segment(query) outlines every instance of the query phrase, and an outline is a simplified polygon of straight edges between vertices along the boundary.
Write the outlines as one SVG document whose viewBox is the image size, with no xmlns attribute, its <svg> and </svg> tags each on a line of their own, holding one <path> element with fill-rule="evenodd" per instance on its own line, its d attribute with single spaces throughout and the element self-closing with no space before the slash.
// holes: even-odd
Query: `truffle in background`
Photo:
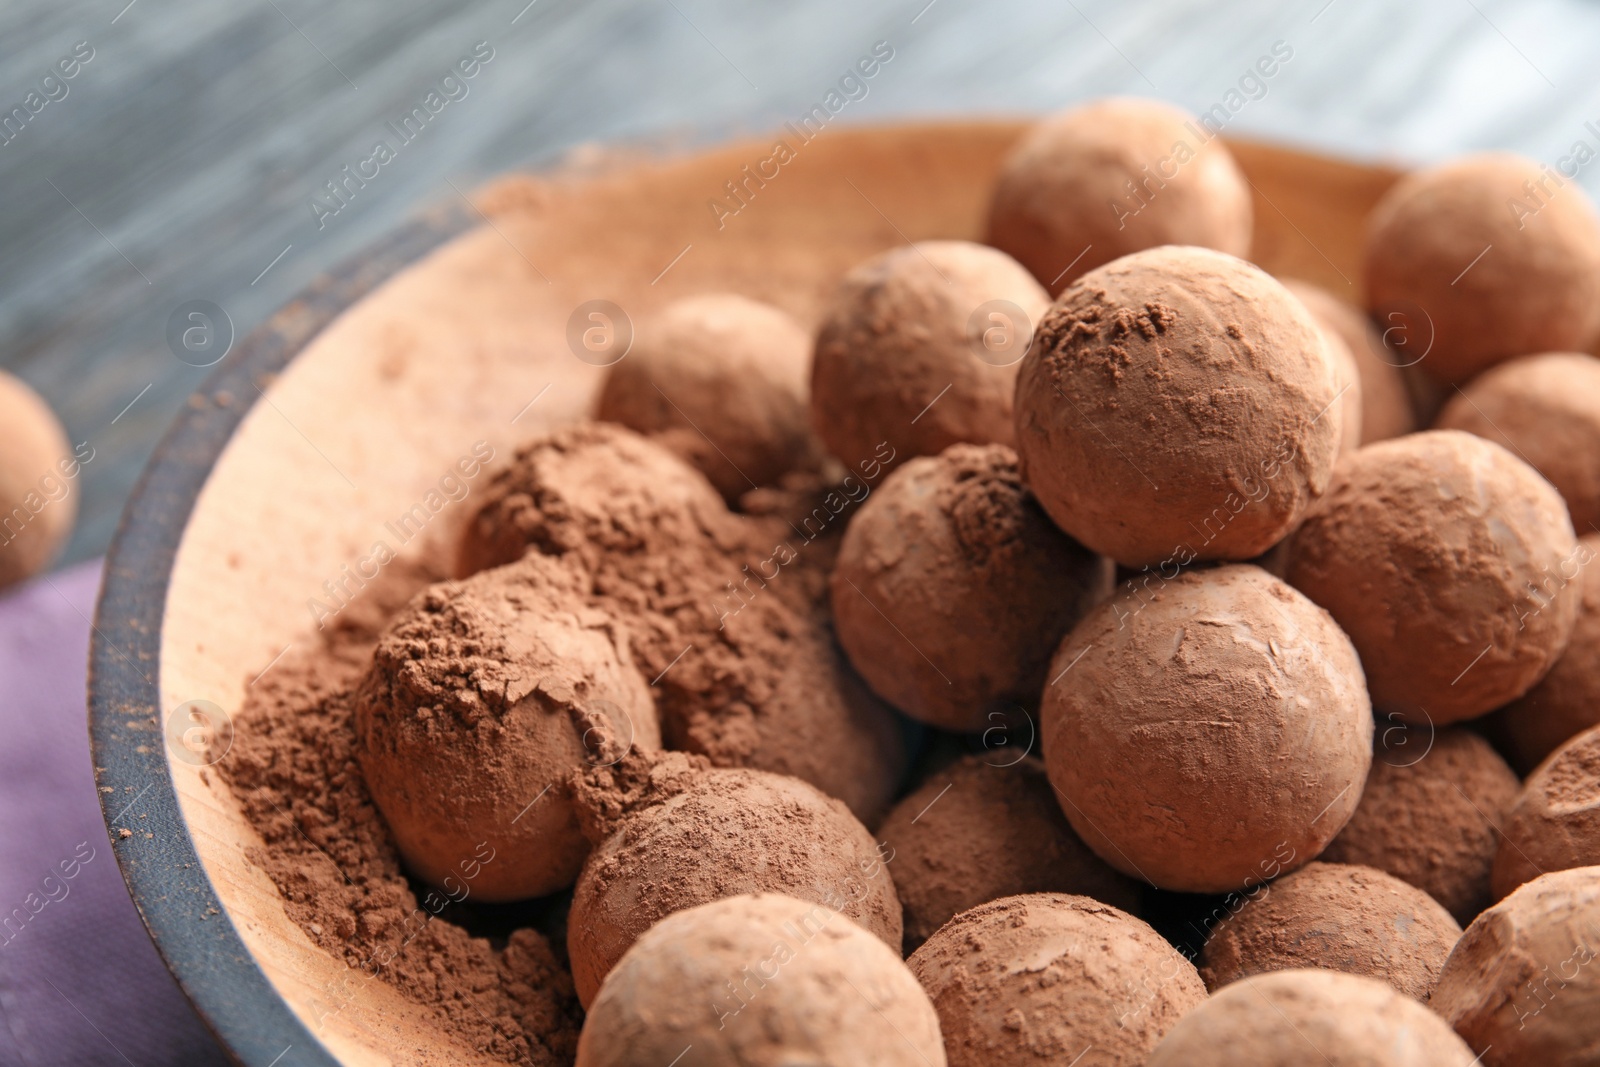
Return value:
<svg viewBox="0 0 1600 1067">
<path fill-rule="evenodd" d="M 1050 117 L 1034 125 L 1005 159 L 989 205 L 987 241 L 1019 260 L 1054 295 L 1082 274 L 1129 253 L 1163 245 L 1195 245 L 1245 257 L 1250 252 L 1253 218 L 1250 190 L 1230 151 L 1192 116 L 1163 102 L 1134 98 L 1112 98 L 1085 104 Z"/>
<path fill-rule="evenodd" d="M 955 915 L 1001 897 L 1050 892 L 1083 895 L 1135 914 L 1140 896 L 1138 885 L 1108 866 L 1084 845 L 1062 814 L 1041 762 L 1029 756 L 1013 762 L 1007 748 L 984 755 L 970 755 L 934 774 L 895 806 L 878 831 L 893 858 L 895 886 L 904 909 L 905 949 L 912 952 Z"/>
<path fill-rule="evenodd" d="M 937 1008 L 950 1067 L 1025 1067 L 1043 1062 L 1068 1064 L 1092 1047 L 1099 1063 L 1139 1065 L 1166 1032 L 1207 997 L 1193 965 L 1145 923 L 1111 906 L 1080 896 L 1042 893 L 1009 897 L 963 912 L 938 931 L 907 961 Z"/>
<path fill-rule="evenodd" d="M 1406 333 L 1408 354 L 1416 342 L 1419 367 L 1441 383 L 1460 383 L 1496 364 L 1528 353 L 1588 350 L 1600 329 L 1600 219 L 1583 188 L 1526 158 L 1508 153 L 1486 153 L 1464 157 L 1402 177 L 1382 198 L 1369 216 L 1365 253 L 1366 304 L 1380 321 L 1398 323 Z"/>
<path fill-rule="evenodd" d="M 862 505 L 847 527 L 830 583 L 834 623 L 838 638 L 859 673 L 880 696 L 921 722 L 956 731 L 983 731 L 1001 709 L 1036 707 L 1049 660 L 1064 633 L 1112 589 L 1112 566 L 1058 530 L 1022 485 L 1014 451 L 1002 445 L 954 445 L 936 457 L 919 457 L 896 469 Z"/>
<path fill-rule="evenodd" d="M 809 429 L 807 396 L 812 338 L 788 313 L 736 294 L 718 293 L 685 298 L 642 320 L 630 351 L 607 372 L 597 403 L 596 417 L 624 425 L 652 438 L 702 472 L 731 504 L 750 489 L 776 484 L 785 472 L 815 466 L 821 455 Z"/>
<path fill-rule="evenodd" d="M 78 507 L 74 481 L 84 457 L 75 454 L 58 419 L 41 397 L 21 380 L 0 370 L 0 458 L 0 567 L 0 590 L 45 570 L 70 535 Z"/>
<path fill-rule="evenodd" d="M 1299 279 L 1279 278 L 1283 283 L 1307 308 L 1321 324 L 1344 342 L 1355 361 L 1360 382 L 1361 419 L 1359 439 L 1363 445 L 1413 432 L 1418 428 L 1413 399 L 1400 366 L 1409 360 L 1391 350 L 1364 311 L 1320 287 Z"/>
<path fill-rule="evenodd" d="M 1559 747 L 1528 778 L 1503 825 L 1502 838 L 1493 868 L 1493 894 L 1498 900 L 1545 872 L 1600 865 L 1600 727 L 1585 730 Z"/>
</svg>

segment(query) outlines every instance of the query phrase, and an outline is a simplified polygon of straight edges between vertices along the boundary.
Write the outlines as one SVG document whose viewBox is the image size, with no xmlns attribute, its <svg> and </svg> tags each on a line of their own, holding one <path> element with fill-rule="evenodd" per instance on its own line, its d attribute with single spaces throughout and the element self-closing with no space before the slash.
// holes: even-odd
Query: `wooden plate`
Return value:
<svg viewBox="0 0 1600 1067">
<path fill-rule="evenodd" d="M 586 300 L 610 300 L 634 321 L 673 299 L 707 289 L 735 290 L 780 305 L 810 324 L 840 273 L 890 245 L 929 238 L 979 238 L 988 187 L 1022 121 L 974 121 L 829 130 L 804 145 L 787 132 L 788 160 L 776 167 L 772 138 L 733 144 L 684 158 L 622 161 L 609 154 L 543 177 L 507 180 L 484 192 L 475 209 L 449 208 L 418 220 L 299 296 L 230 355 L 166 435 L 134 492 L 109 555 L 92 648 L 89 699 L 98 784 L 112 841 L 129 888 L 157 946 L 201 1015 L 237 1059 L 250 1065 L 405 1063 L 410 1049 L 450 1043 L 383 982 L 363 982 L 357 1000 L 330 1016 L 320 993 L 347 970 L 288 919 L 276 888 L 246 853 L 262 843 L 218 775 L 178 757 L 164 739 L 168 716 L 196 700 L 230 713 L 284 648 L 312 641 L 318 602 L 335 605 L 325 586 L 371 555 L 376 541 L 400 548 L 392 521 L 411 510 L 480 439 L 504 456 L 515 443 L 585 414 L 602 371 L 569 345 L 569 320 Z M 1238 141 L 1232 145 L 1256 192 L 1256 260 L 1270 271 L 1298 275 L 1354 298 L 1362 218 L 1397 173 Z M 459 1062 L 478 1062 L 470 1049 L 449 1049 Z M 449 529 L 454 515 L 440 517 L 431 534 Z"/>
</svg>

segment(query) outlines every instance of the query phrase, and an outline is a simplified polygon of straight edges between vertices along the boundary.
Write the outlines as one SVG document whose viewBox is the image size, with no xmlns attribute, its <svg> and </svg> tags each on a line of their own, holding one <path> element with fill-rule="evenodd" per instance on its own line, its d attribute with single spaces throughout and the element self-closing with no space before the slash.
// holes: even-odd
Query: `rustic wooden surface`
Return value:
<svg viewBox="0 0 1600 1067">
<path fill-rule="evenodd" d="M 1227 132 L 1306 145 L 1370 160 L 1418 161 L 1485 146 L 1511 148 L 1554 163 L 1579 138 L 1600 146 L 1584 122 L 1600 118 L 1600 86 L 1591 75 L 1600 35 L 1600 6 L 1575 0 L 1335 0 L 1142 3 L 1022 0 L 810 0 L 792 5 L 741 0 L 334 0 L 11 1 L 0 6 L 0 111 L 8 113 L 79 40 L 95 55 L 0 153 L 0 362 L 38 387 L 97 458 L 85 468 L 80 524 L 67 559 L 102 552 L 125 498 L 159 435 L 206 373 L 176 360 L 166 343 L 166 318 L 183 301 L 206 298 L 224 307 L 240 337 L 307 282 L 414 213 L 507 168 L 548 163 L 586 142 L 644 138 L 694 143 L 773 128 L 807 110 L 875 40 L 890 41 L 896 57 L 841 117 L 851 123 L 914 115 L 1035 112 L 1107 92 L 1159 95 L 1198 111 L 1214 105 L 1277 40 L 1294 56 L 1230 121 Z M 495 57 L 413 142 L 319 229 L 310 201 L 482 40 Z M 1600 166 L 1581 175 L 1593 190 Z"/>
</svg>

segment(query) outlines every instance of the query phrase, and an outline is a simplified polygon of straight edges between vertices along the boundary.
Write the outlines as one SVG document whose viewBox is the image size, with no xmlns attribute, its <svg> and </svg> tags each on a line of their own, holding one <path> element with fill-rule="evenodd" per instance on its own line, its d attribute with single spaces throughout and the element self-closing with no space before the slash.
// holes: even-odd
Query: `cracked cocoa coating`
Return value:
<svg viewBox="0 0 1600 1067">
<path fill-rule="evenodd" d="M 1181 573 L 1174 581 L 1125 583 L 1068 635 L 1052 663 L 1041 709 L 1042 752 L 1065 815 L 1086 844 L 1113 867 L 1165 889 L 1195 892 L 1236 892 L 1312 860 L 1343 827 L 1358 803 L 1371 759 L 1372 715 L 1356 651 L 1328 614 L 1291 588 L 1254 565 L 1232 565 Z"/>
<path fill-rule="evenodd" d="M 1212 932 L 1202 952 L 1200 974 L 1212 991 L 1251 975 L 1304 967 L 1315 967 L 1382 979 L 1404 993 L 1425 1003 L 1462 929 L 1445 909 L 1423 891 L 1373 868 L 1339 863 L 1314 862 L 1263 887 Z"/>
<path fill-rule="evenodd" d="M 834 622 L 839 641 L 866 682 L 883 698 L 917 720 L 954 731 L 980 731 L 993 724 L 989 714 L 1002 706 L 1036 707 L 1050 656 L 1067 630 L 1111 589 L 1111 565 L 1061 533 L 1022 486 L 1013 450 L 1001 445 L 955 445 L 935 457 L 915 458 L 890 474 L 849 522 L 830 583 Z"/>
<path fill-rule="evenodd" d="M 847 272 L 825 312 L 817 335 L 811 378 L 811 424 L 830 452 L 849 468 L 873 457 L 883 441 L 892 446 L 897 462 L 919 455 L 935 455 L 956 442 L 1011 444 L 1013 389 L 1022 348 L 1009 355 L 1004 344 L 988 359 L 977 355 L 995 320 L 974 314 L 988 301 L 1005 300 L 1023 311 L 1030 333 L 1048 306 L 1049 297 L 1020 264 L 998 250 L 966 241 L 927 241 L 890 249 Z M 1003 340 L 1018 347 L 1026 340 L 1019 323 Z"/>
<path fill-rule="evenodd" d="M 576 1067 L 667 1067 L 675 1061 L 730 1067 L 754 1065 L 870 1064 L 882 1067 L 946 1067 L 937 1013 L 903 960 L 879 938 L 827 907 L 772 892 L 724 898 L 670 915 L 644 933 L 613 969 L 591 1006 L 578 1046 Z"/>
<path fill-rule="evenodd" d="M 1151 1055 L 1147 1067 L 1305 1067 L 1308 1063 L 1336 1067 L 1476 1067 L 1473 1052 L 1434 1012 L 1379 980 L 1325 970 L 1298 969 L 1273 972 L 1249 978 L 1222 989 L 1177 1024 Z"/>
<path fill-rule="evenodd" d="M 1343 830 L 1319 857 L 1324 861 L 1374 867 L 1423 890 L 1447 909 L 1463 925 L 1491 903 L 1490 878 L 1502 823 L 1521 789 L 1521 781 L 1483 737 L 1458 727 L 1435 730 L 1380 720 L 1375 756 L 1359 806 Z"/>
<path fill-rule="evenodd" d="M 1587 350 L 1600 330 L 1600 219 L 1583 188 L 1570 181 L 1552 195 L 1531 199 L 1525 183 L 1549 182 L 1536 162 L 1510 153 L 1485 153 L 1466 156 L 1405 176 L 1386 193 L 1368 217 L 1365 254 L 1366 305 L 1382 323 L 1395 311 L 1409 335 L 1407 349 L 1426 352 L 1418 366 L 1441 383 L 1460 383 L 1501 361 L 1536 352 Z"/>
<path fill-rule="evenodd" d="M 1498 443 L 1534 467 L 1560 492 L 1567 505 L 1576 531 L 1590 533 L 1600 526 L 1600 451 L 1600 358 L 1577 352 L 1552 352 L 1518 358 L 1491 368 L 1462 387 L 1448 402 L 1436 420 L 1436 428 L 1462 430 Z"/>
<path fill-rule="evenodd" d="M 1400 367 L 1407 359 L 1389 349 L 1382 335 L 1361 309 L 1323 288 L 1298 279 L 1280 278 L 1282 282 L 1307 308 L 1320 323 L 1340 338 L 1349 349 L 1356 366 L 1360 382 L 1361 417 L 1359 439 L 1363 445 L 1413 432 L 1419 427 L 1412 399 Z"/>
<path fill-rule="evenodd" d="M 1055 294 L 1078 276 L 1128 253 L 1163 245 L 1205 246 L 1243 257 L 1250 251 L 1253 222 L 1251 195 L 1243 175 L 1227 148 L 1218 140 L 1195 135 L 1197 121 L 1183 111 L 1160 101 L 1111 97 L 1048 116 L 1028 130 L 1003 163 L 989 205 L 986 242 L 1014 256 Z M 1131 193 L 1129 182 L 1143 191 Z"/>
<path fill-rule="evenodd" d="M 1579 553 L 1574 562 L 1582 570 L 1574 582 L 1579 601 L 1576 621 L 1565 649 L 1545 677 L 1520 698 L 1500 709 L 1490 720 L 1492 738 L 1518 772 L 1526 775 L 1567 739 L 1600 722 L 1600 565 L 1600 533 L 1590 532 L 1578 538 Z"/>
<path fill-rule="evenodd" d="M 1417 722 L 1443 725 L 1476 717 L 1526 693 L 1555 664 L 1573 629 L 1579 598 L 1562 575 L 1572 571 L 1578 549 L 1566 508 L 1557 491 L 1528 465 L 1499 446 L 1469 434 L 1450 430 L 1419 433 L 1369 446 L 1342 462 L 1326 500 L 1310 515 L 1292 538 L 1288 581 L 1330 612 L 1358 648 L 1375 707 Z"/>
<path fill-rule="evenodd" d="M 1600 727 L 1591 728 L 1566 741 L 1529 776 L 1504 822 L 1502 836 L 1493 866 L 1493 897 L 1502 899 L 1521 885 L 1547 872 L 1600 864 Z"/>
<path fill-rule="evenodd" d="M 591 853 L 578 880 L 568 922 L 568 949 L 580 1001 L 590 1005 L 605 976 L 644 931 L 669 914 L 725 897 L 754 892 L 775 892 L 833 907 L 898 950 L 902 935 L 901 907 L 889 869 L 872 836 L 842 804 L 796 778 L 745 769 L 711 769 L 677 780 L 677 793 L 633 809 Z"/>
<path fill-rule="evenodd" d="M 821 455 L 809 429 L 807 394 L 811 355 L 811 335 L 781 309 L 731 293 L 708 293 L 680 300 L 640 323 L 638 335 L 625 357 L 608 371 L 597 401 L 596 418 L 622 424 L 651 437 L 703 473 L 730 503 L 757 486 L 775 485 L 786 471 L 814 468 Z"/>
<path fill-rule="evenodd" d="M 1467 929 L 1444 967 L 1430 1004 L 1478 1054 L 1484 1067 L 1588 1067 L 1600 1060 L 1600 960 L 1600 867 L 1591 866 L 1550 873 L 1532 880 L 1481 914 Z"/>
<path fill-rule="evenodd" d="M 907 961 L 938 1010 L 950 1067 L 1005 1067 L 1070 1062 L 1092 1046 L 1096 1063 L 1136 1066 L 1178 1020 L 1205 1000 L 1205 989 L 1193 965 L 1143 921 L 1091 898 L 1057 893 L 1039 893 L 1003 898 L 961 913 L 939 930 Z"/>
<path fill-rule="evenodd" d="M 1028 893 L 1052 892 L 1085 895 L 1135 915 L 1140 899 L 1138 885 L 1108 866 L 1087 848 L 1064 818 L 1042 763 L 1031 756 L 1015 762 L 1005 749 L 967 756 L 934 774 L 893 808 L 877 832 L 892 854 L 896 888 L 904 910 L 904 947 L 911 953 L 956 914 L 1000 898 Z"/>
<path fill-rule="evenodd" d="M 430 585 L 398 614 L 378 643 L 354 701 L 359 758 L 369 789 L 410 869 L 426 881 L 449 888 L 457 868 L 484 842 L 504 859 L 485 866 L 471 887 L 474 895 L 489 902 L 545 895 L 571 885 L 588 850 L 572 808 L 569 777 L 594 761 L 618 760 L 629 747 L 659 748 L 661 735 L 648 687 L 633 662 L 625 629 L 613 615 L 586 602 L 579 574 L 555 561 L 536 556 L 462 580 Z"/>
<path fill-rule="evenodd" d="M 1259 556 L 1285 536 L 1326 489 L 1342 437 L 1335 366 L 1316 320 L 1281 284 L 1245 261 L 1204 248 L 1163 247 L 1123 257 L 1080 278 L 1060 296 L 1045 317 L 1017 378 L 1016 445 L 1025 481 L 1057 524 L 1083 544 L 1130 567 Z"/>
</svg>

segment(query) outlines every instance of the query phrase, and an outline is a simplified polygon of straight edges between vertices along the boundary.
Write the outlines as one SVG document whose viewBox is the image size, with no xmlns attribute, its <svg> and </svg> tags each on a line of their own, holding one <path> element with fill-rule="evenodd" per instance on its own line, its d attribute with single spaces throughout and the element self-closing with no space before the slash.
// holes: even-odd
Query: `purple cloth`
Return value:
<svg viewBox="0 0 1600 1067">
<path fill-rule="evenodd" d="M 85 712 L 87 649 L 102 564 L 95 560 L 45 576 L 0 595 L 0 771 L 0 1014 L 0 1065 L 92 1065 L 225 1064 L 225 1058 L 165 968 L 137 914 L 118 870 L 95 794 Z"/>
</svg>

